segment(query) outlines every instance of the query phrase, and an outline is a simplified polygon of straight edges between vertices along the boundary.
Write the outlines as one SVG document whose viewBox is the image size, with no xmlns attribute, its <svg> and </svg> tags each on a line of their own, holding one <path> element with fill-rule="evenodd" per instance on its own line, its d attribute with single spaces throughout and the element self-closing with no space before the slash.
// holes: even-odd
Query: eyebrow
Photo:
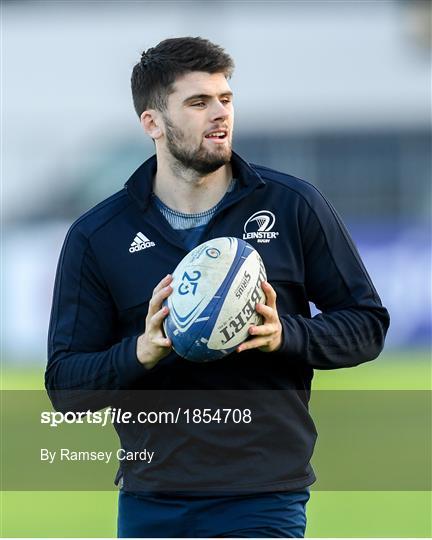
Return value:
<svg viewBox="0 0 432 540">
<path fill-rule="evenodd" d="M 197 99 L 209 99 L 213 97 L 212 95 L 204 94 L 197 94 L 188 97 L 183 100 L 183 104 Z M 228 96 L 232 97 L 234 92 L 230 91 L 226 91 L 218 95 L 218 97 L 224 97 Z"/>
</svg>

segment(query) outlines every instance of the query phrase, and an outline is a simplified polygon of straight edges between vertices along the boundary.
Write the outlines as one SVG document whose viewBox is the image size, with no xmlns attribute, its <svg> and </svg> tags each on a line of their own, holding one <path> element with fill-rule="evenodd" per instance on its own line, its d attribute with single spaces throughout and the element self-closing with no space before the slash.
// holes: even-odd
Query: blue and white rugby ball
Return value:
<svg viewBox="0 0 432 540">
<path fill-rule="evenodd" d="M 231 237 L 224 237 L 211 240 L 196 247 L 181 261 L 173 273 L 173 291 L 166 301 L 170 311 L 164 322 L 165 333 L 172 341 L 174 350 L 181 356 L 191 361 L 202 362 L 216 360 L 234 351 L 236 347 L 248 337 L 248 327 L 262 323 L 261 317 L 255 310 L 256 303 L 265 303 L 265 296 L 261 286 L 262 281 L 266 280 L 266 273 L 262 259 L 256 250 L 246 242 L 240 239 Z"/>
</svg>

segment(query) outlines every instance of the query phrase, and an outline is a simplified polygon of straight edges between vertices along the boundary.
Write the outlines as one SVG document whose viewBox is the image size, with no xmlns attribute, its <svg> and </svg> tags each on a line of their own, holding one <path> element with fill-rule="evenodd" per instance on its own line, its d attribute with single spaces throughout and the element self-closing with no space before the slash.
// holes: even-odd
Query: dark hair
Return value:
<svg viewBox="0 0 432 540">
<path fill-rule="evenodd" d="M 156 46 L 142 53 L 141 61 L 134 66 L 131 79 L 133 101 L 135 109 L 139 117 L 147 108 L 153 108 L 162 111 L 166 109 L 168 96 L 172 92 L 174 83 L 177 78 L 189 72 L 202 71 L 209 73 L 222 73 L 229 79 L 234 69 L 234 63 L 232 59 L 222 48 L 201 37 L 184 37 L 167 39 L 161 42 Z"/>
</svg>

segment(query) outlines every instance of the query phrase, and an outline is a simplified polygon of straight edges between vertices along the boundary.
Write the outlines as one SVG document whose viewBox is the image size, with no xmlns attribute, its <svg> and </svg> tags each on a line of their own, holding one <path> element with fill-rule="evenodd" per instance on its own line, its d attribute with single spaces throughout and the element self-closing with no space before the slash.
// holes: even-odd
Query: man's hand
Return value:
<svg viewBox="0 0 432 540">
<path fill-rule="evenodd" d="M 278 314 L 276 306 L 276 292 L 268 282 L 264 281 L 262 287 L 266 297 L 266 304 L 256 304 L 256 311 L 263 316 L 264 322 L 261 326 L 252 325 L 249 329 L 249 335 L 258 337 L 248 340 L 237 347 L 237 352 L 242 352 L 250 349 L 257 348 L 261 351 L 266 352 L 272 352 L 278 350 L 282 343 L 282 326 Z"/>
<path fill-rule="evenodd" d="M 172 281 L 172 276 L 167 274 L 155 288 L 151 299 L 149 305 L 148 313 L 146 319 L 145 332 L 137 338 L 137 347 L 136 352 L 139 362 L 149 369 L 153 368 L 159 361 L 170 353 L 172 344 L 170 339 L 166 338 L 163 331 L 162 324 L 169 311 L 168 307 L 162 307 L 163 302 L 171 293 L 173 289 L 170 285 Z"/>
</svg>

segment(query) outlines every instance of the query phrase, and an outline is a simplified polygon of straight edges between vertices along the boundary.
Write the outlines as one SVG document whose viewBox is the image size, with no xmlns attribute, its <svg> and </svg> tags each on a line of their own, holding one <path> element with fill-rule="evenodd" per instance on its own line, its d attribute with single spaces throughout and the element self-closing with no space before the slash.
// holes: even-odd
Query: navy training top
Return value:
<svg viewBox="0 0 432 540">
<path fill-rule="evenodd" d="M 150 407 L 183 412 L 196 405 L 216 410 L 224 405 L 252 410 L 252 423 L 243 422 L 175 423 L 171 425 L 115 424 L 123 449 L 147 448 L 156 452 L 151 465 L 137 459 L 119 466 L 125 490 L 160 491 L 269 491 L 301 489 L 316 479 L 309 463 L 317 435 L 308 408 L 313 370 L 351 367 L 376 358 L 382 349 L 390 319 L 337 212 L 312 184 L 262 166 L 250 165 L 233 152 L 232 168 L 239 187 L 219 208 L 204 230 L 202 240 L 231 235 L 248 241 L 262 255 L 269 281 L 277 292 L 277 307 L 283 330 L 283 344 L 278 351 L 266 354 L 256 349 L 208 363 L 191 363 L 172 352 L 149 371 L 136 358 L 136 338 L 144 331 L 146 315 L 154 287 L 166 274 L 171 273 L 188 251 L 182 239 L 150 201 L 157 163 L 154 155 L 136 170 L 123 189 L 92 209 L 72 224 L 64 243 L 57 270 L 49 334 L 46 387 L 56 410 L 95 410 L 112 405 L 136 410 Z M 311 318 L 309 302 L 313 302 L 322 313 Z"/>
</svg>

